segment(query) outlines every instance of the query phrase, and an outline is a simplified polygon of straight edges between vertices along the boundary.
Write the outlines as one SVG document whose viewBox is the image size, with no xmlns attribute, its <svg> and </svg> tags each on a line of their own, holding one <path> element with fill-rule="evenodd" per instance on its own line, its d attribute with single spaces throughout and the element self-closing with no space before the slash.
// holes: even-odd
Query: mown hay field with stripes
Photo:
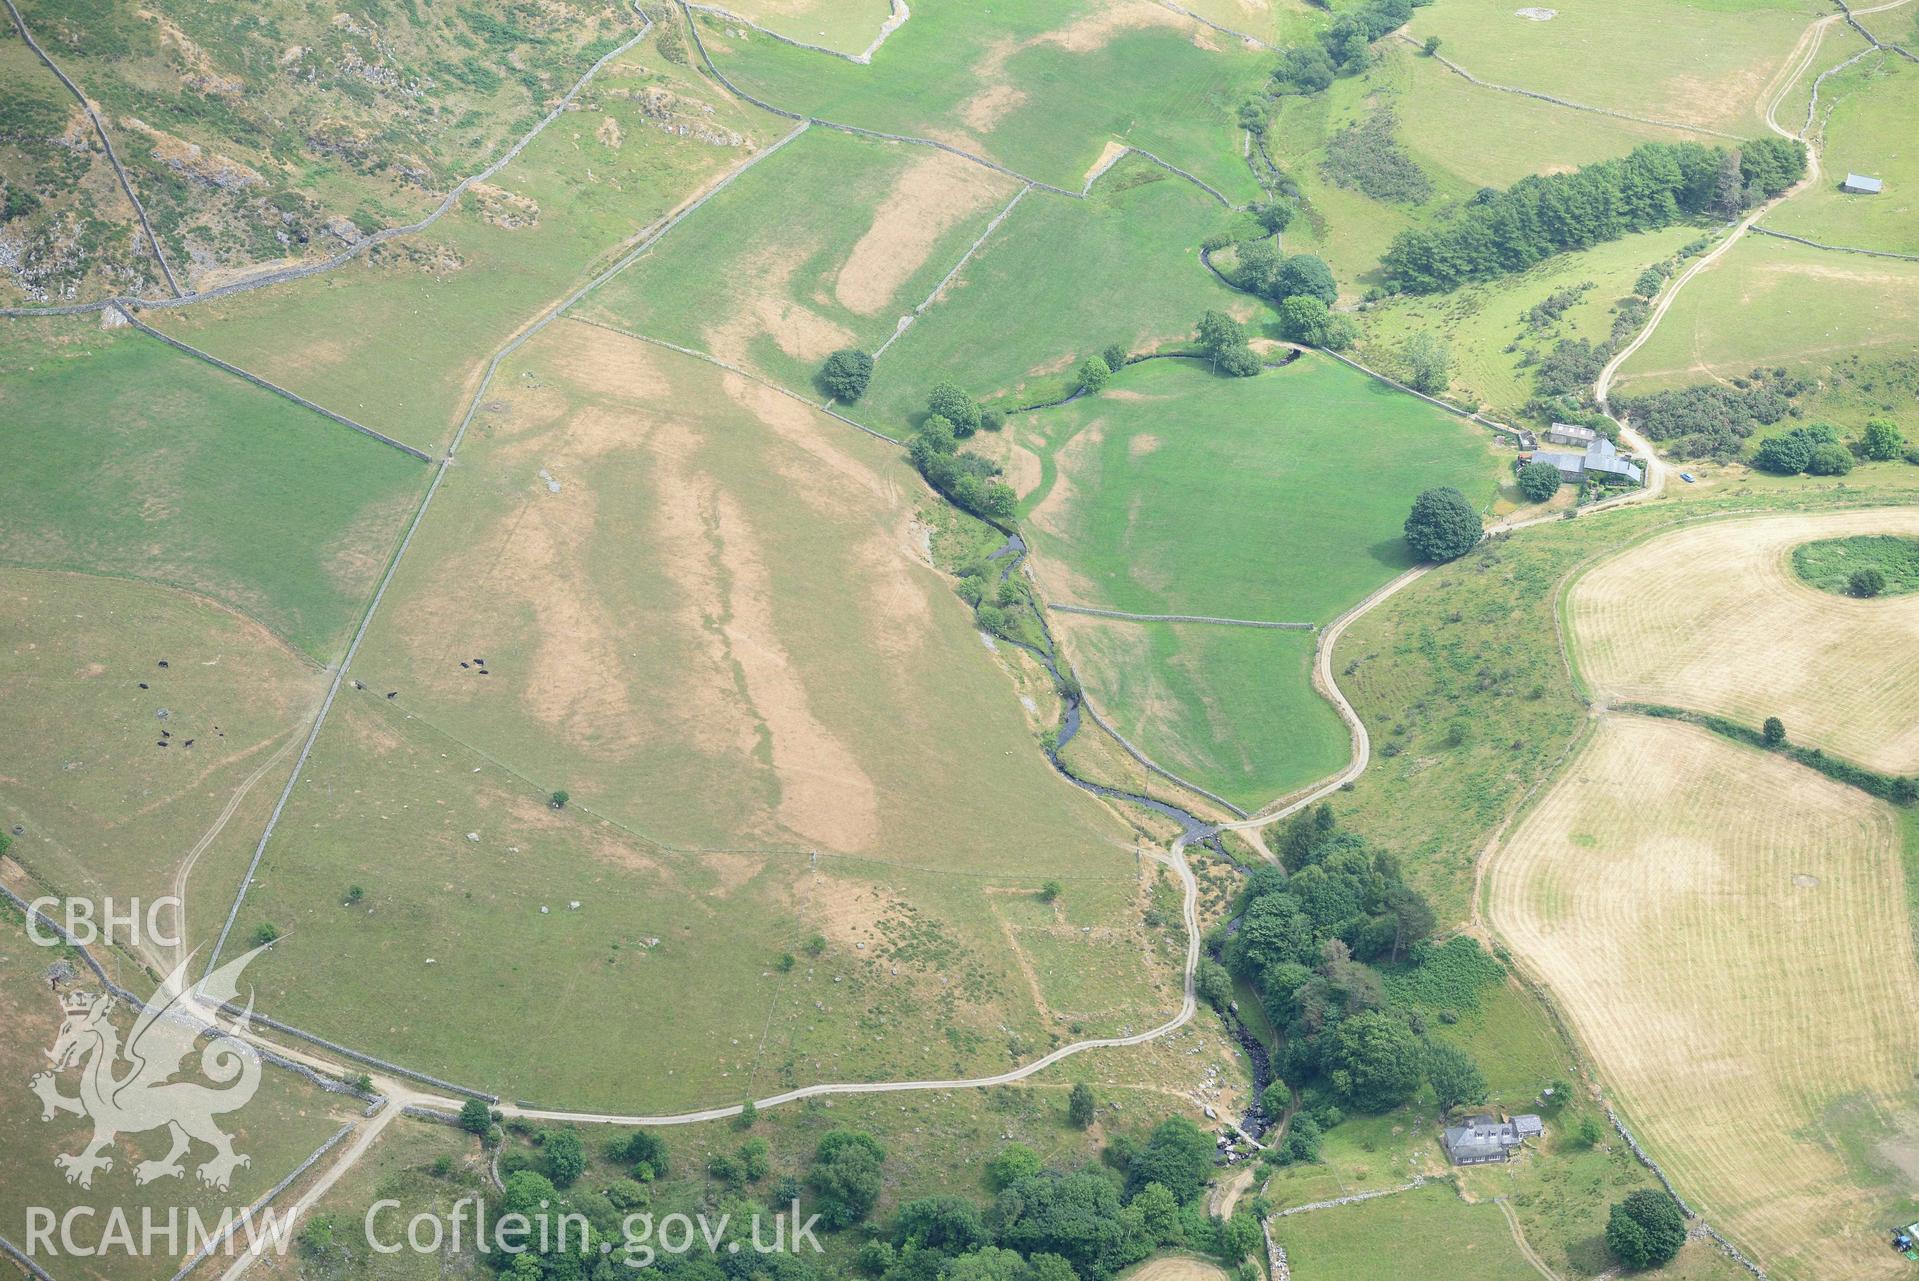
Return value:
<svg viewBox="0 0 1919 1281">
<path fill-rule="evenodd" d="M 1577 663 L 1596 699 L 1661 703 L 1734 717 L 1756 728 L 1769 716 L 1781 717 L 1789 738 L 1882 771 L 1906 774 L 1919 768 L 1919 597 L 1858 600 L 1821 591 L 1796 577 L 1790 555 L 1798 544 L 1854 534 L 1919 534 L 1919 509 L 1888 508 L 1853 512 L 1728 519 L 1660 534 L 1598 565 L 1578 580 L 1566 597 Z"/>
<path fill-rule="evenodd" d="M 1919 1147 L 1919 1027 L 1911 1017 L 1919 992 L 1900 854 L 1901 824 L 1893 809 L 1795 764 L 1683 724 L 1621 716 L 1603 719 L 1550 794 L 1490 856 L 1485 903 L 1497 933 L 1554 994 L 1625 1120 L 1695 1209 L 1776 1277 L 1907 1275 L 1908 1264 L 1886 1248 L 1885 1226 L 1910 1221 L 1918 1207 L 1911 1174 Z"/>
</svg>

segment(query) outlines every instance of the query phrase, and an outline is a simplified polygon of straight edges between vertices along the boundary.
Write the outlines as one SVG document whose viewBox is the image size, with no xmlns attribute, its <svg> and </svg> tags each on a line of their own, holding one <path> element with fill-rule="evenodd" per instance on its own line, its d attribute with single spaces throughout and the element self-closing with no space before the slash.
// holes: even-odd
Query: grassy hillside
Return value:
<svg viewBox="0 0 1919 1281">
<path fill-rule="evenodd" d="M 809 390 L 825 356 L 844 346 L 876 351 L 954 265 L 1020 187 L 1015 181 L 941 151 L 889 144 L 815 128 L 730 186 L 653 251 L 584 303 L 580 314 L 699 350 L 765 374 L 794 389 Z M 803 228 L 794 226 L 794 208 L 813 210 Z"/>
<path fill-rule="evenodd" d="M 375 228 L 412 222 L 430 210 L 459 179 L 482 169 L 538 119 L 597 58 L 640 30 L 631 9 L 569 1 L 486 10 L 443 0 L 421 0 L 401 6 L 358 0 L 321 11 L 286 5 L 257 7 L 240 16 L 219 7 L 164 0 L 136 8 L 106 0 L 24 0 L 19 7 L 38 40 L 99 107 L 182 285 L 207 286 L 256 264 L 327 256 Z M 29 222 L 26 257 L 57 255 L 62 232 L 56 221 Z M 60 178 L 44 169 L 31 181 L 58 202 Z M 137 240 L 124 253 L 147 249 Z"/>
<path fill-rule="evenodd" d="M 472 196 L 427 233 L 383 246 L 347 268 L 287 285 L 149 317 L 182 338 L 429 451 L 449 440 L 471 396 L 481 364 L 509 337 L 597 270 L 611 264 L 641 233 L 786 132 L 785 124 L 738 106 L 650 55 L 609 70 L 582 99 L 582 109 L 548 131 L 496 177 L 486 196 Z"/>
<path fill-rule="evenodd" d="M 1257 195 L 1233 122 L 1241 99 L 1258 88 L 1270 68 L 1270 56 L 1152 3 L 1102 5 L 1080 0 L 1001 0 L 986 24 L 972 10 L 934 5 L 917 9 L 865 67 L 731 29 L 710 14 L 697 17 L 700 37 L 724 74 L 746 91 L 788 110 L 889 133 L 937 138 L 988 156 L 1028 177 L 1077 191 L 1110 139 L 1139 146 L 1196 173 L 1240 201 Z"/>
<path fill-rule="evenodd" d="M 325 662 L 336 658 L 428 477 L 424 463 L 129 329 L 102 333 L 89 322 L 15 322 L 0 334 L 0 414 L 8 419 L 17 454 L 0 485 L 9 513 L 0 553 L 6 563 L 140 578 L 204 594 L 263 623 L 306 654 Z"/>
</svg>

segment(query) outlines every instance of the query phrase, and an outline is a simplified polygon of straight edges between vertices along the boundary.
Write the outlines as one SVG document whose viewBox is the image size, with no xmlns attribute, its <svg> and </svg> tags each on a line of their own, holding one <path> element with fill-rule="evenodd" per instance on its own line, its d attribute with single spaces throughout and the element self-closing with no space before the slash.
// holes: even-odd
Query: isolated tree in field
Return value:
<svg viewBox="0 0 1919 1281">
<path fill-rule="evenodd" d="M 1867 566 L 1853 572 L 1849 580 L 1849 594 L 1855 597 L 1867 599 L 1879 596 L 1886 590 L 1886 579 L 1884 574 L 1877 566 Z"/>
<path fill-rule="evenodd" d="M 1039 900 L 1043 903 L 1050 904 L 1056 901 L 1063 891 L 1063 886 L 1059 881 L 1050 879 L 1042 883 L 1038 895 Z"/>
<path fill-rule="evenodd" d="M 486 1103 L 478 1099 L 469 1099 L 462 1106 L 459 1116 L 460 1127 L 475 1135 L 484 1135 L 492 1123 L 490 1111 Z"/>
<path fill-rule="evenodd" d="M 1518 485 L 1523 495 L 1531 502 L 1544 502 L 1553 497 L 1560 487 L 1563 479 L 1557 467 L 1548 462 L 1532 462 L 1521 468 L 1518 474 Z"/>
<path fill-rule="evenodd" d="M 564 809 L 570 800 L 570 793 L 563 789 L 552 792 L 549 801 L 550 808 L 557 810 Z"/>
<path fill-rule="evenodd" d="M 282 936 L 282 932 L 278 926 L 270 922 L 263 922 L 256 928 L 251 937 L 254 947 L 266 946 L 275 942 Z"/>
<path fill-rule="evenodd" d="M 1785 728 L 1781 719 L 1775 716 L 1766 718 L 1762 727 L 1762 737 L 1765 744 L 1769 747 L 1776 747 L 1782 744 L 1786 738 Z"/>
<path fill-rule="evenodd" d="M 1197 342 L 1207 355 L 1216 359 L 1224 351 L 1232 347 L 1246 345 L 1246 336 L 1243 326 L 1226 313 L 1216 310 L 1207 310 L 1201 317 L 1197 326 Z"/>
<path fill-rule="evenodd" d="M 1084 1129 L 1090 1126 L 1094 1120 L 1096 1102 L 1093 1090 L 1088 1083 L 1083 1081 L 1075 1083 L 1069 1094 L 1068 1105 L 1068 1121 L 1077 1128 Z"/>
<path fill-rule="evenodd" d="M 1484 1103 L 1487 1096 L 1487 1086 L 1483 1076 L 1471 1057 L 1454 1046 L 1443 1043 L 1430 1043 L 1426 1049 L 1426 1064 L 1427 1078 L 1434 1091 L 1442 1111 L 1450 1111 L 1457 1107 Z"/>
<path fill-rule="evenodd" d="M 885 1155 L 883 1148 L 869 1134 L 849 1129 L 835 1129 L 822 1136 L 808 1180 L 819 1199 L 819 1211 L 824 1222 L 831 1228 L 845 1228 L 865 1218 L 877 1201 L 883 1186 L 881 1173 Z"/>
<path fill-rule="evenodd" d="M 855 402 L 863 395 L 869 384 L 874 368 L 874 358 L 864 351 L 856 349 L 843 349 L 832 353 L 827 359 L 820 373 L 821 386 L 836 400 L 847 403 Z"/>
<path fill-rule="evenodd" d="M 757 1120 L 757 1105 L 755 1101 L 749 1098 L 742 1104 L 742 1108 L 733 1121 L 734 1128 L 741 1130 L 751 1129 Z"/>
<path fill-rule="evenodd" d="M 1403 526 L 1404 536 L 1411 550 L 1422 561 L 1447 562 L 1458 558 L 1477 545 L 1484 533 L 1479 515 L 1462 493 L 1454 487 L 1436 487 L 1425 490 L 1417 497 Z"/>
<path fill-rule="evenodd" d="M 1413 334 L 1402 344 L 1399 354 L 1401 363 L 1406 372 L 1408 385 L 1427 395 L 1437 395 L 1446 389 L 1450 381 L 1450 367 L 1451 353 L 1449 345 L 1431 333 L 1421 331 Z"/>
<path fill-rule="evenodd" d="M 1101 357 L 1111 371 L 1115 373 L 1119 372 L 1127 362 L 1129 354 L 1125 347 L 1117 342 L 1104 347 Z"/>
<path fill-rule="evenodd" d="M 1861 444 L 1862 456 L 1875 461 L 1888 461 L 1898 458 L 1904 450 L 1905 442 L 1902 434 L 1896 423 L 1886 419 L 1874 419 L 1867 422 Z"/>
<path fill-rule="evenodd" d="M 1425 56 L 1430 57 L 1434 56 L 1442 45 L 1439 36 L 1428 36 L 1421 47 Z"/>
<path fill-rule="evenodd" d="M 952 424 L 954 435 L 960 438 L 972 435 L 981 425 L 981 409 L 966 392 L 950 380 L 943 380 L 935 385 L 929 393 L 928 408 L 930 413 L 944 418 Z"/>
<path fill-rule="evenodd" d="M 1365 1012 L 1349 1018 L 1326 1036 L 1323 1054 L 1329 1080 L 1344 1103 L 1361 1111 L 1380 1114 L 1409 1100 L 1421 1085 L 1424 1055 L 1420 1041 L 1401 1018 L 1377 1012 Z"/>
<path fill-rule="evenodd" d="M 1322 259 L 1310 254 L 1298 254 L 1287 257 L 1280 272 L 1277 291 L 1279 297 L 1286 298 L 1302 295 L 1317 297 L 1330 307 L 1337 299 L 1337 286 L 1332 271 Z"/>
<path fill-rule="evenodd" d="M 1674 1258 L 1686 1240 L 1684 1218 L 1678 1205 L 1668 1193 L 1654 1189 L 1640 1189 L 1612 1206 L 1605 1231 L 1606 1244 L 1625 1267 L 1636 1270 L 1660 1266 Z"/>
<path fill-rule="evenodd" d="M 1078 389 L 1089 394 L 1095 394 L 1101 390 L 1110 379 L 1112 371 L 1104 359 L 1098 356 L 1092 356 L 1083 361 L 1077 372 Z"/>
</svg>

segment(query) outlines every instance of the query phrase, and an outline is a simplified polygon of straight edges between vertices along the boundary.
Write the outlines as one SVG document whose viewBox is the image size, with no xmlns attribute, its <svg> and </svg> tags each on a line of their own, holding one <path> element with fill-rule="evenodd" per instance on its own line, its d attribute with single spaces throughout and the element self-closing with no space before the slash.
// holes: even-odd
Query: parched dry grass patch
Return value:
<svg viewBox="0 0 1919 1281">
<path fill-rule="evenodd" d="M 850 251 L 835 280 L 835 294 L 842 303 L 856 312 L 871 314 L 886 306 L 926 261 L 945 231 L 974 211 L 1004 201 L 1007 191 L 1004 181 L 992 171 L 942 151 L 928 150 L 895 177 L 892 189 L 874 209 L 872 223 Z"/>
<path fill-rule="evenodd" d="M 956 263 L 1018 186 L 1015 180 L 944 152 L 886 143 L 816 128 L 734 182 L 639 261 L 581 304 L 581 315 L 719 356 L 795 388 L 807 389 L 825 357 L 842 346 L 876 350 Z"/>
<path fill-rule="evenodd" d="M 1622 368 L 1620 391 L 1638 395 L 1665 388 L 1745 376 L 1756 366 L 1818 371 L 1855 354 L 1895 357 L 1909 354 L 1914 323 L 1919 321 L 1919 264 L 1827 252 L 1776 238 L 1750 235 L 1688 284 L 1650 339 Z"/>
<path fill-rule="evenodd" d="M 1109 904 L 1115 927 L 1141 928 L 1129 895 L 1140 877 L 1126 823 L 1049 770 L 1017 697 L 943 579 L 917 559 L 909 524 L 922 493 L 897 450 L 739 376 L 588 324 L 554 325 L 505 365 L 375 621 L 345 689 L 264 860 L 239 928 L 271 920 L 287 931 L 276 982 L 261 1007 L 387 1057 L 550 1105 L 692 1107 L 817 1081 L 985 1074 L 1038 1055 L 1072 1034 L 1061 1008 L 1099 1028 L 1144 1027 L 1178 1002 L 1178 975 L 1134 941 L 1102 947 L 1094 997 L 1068 1001 L 1079 951 L 1041 959 L 1039 1001 L 1006 946 L 986 894 L 1061 878 L 1069 898 Z M 475 1030 L 468 1014 L 475 999 L 517 1011 L 496 1030 Z M 366 889 L 364 908 L 342 907 L 352 884 Z M 557 788 L 571 793 L 561 812 L 543 804 Z"/>
<path fill-rule="evenodd" d="M 1595 567 L 1573 586 L 1567 601 L 1579 665 L 1600 699 L 1652 701 L 1731 716 L 1756 726 L 1770 715 L 1782 718 L 1790 738 L 1882 770 L 1907 773 L 1919 767 L 1919 599 L 1908 597 L 1855 600 L 1820 591 L 1797 578 L 1789 557 L 1798 544 L 1848 535 L 1919 532 L 1919 509 L 1890 508 L 1859 512 L 1732 519 L 1663 534 Z"/>
<path fill-rule="evenodd" d="M 1919 993 L 1901 882 L 1897 821 L 1889 808 L 1787 761 L 1733 745 L 1693 727 L 1616 716 L 1603 721 L 1548 797 L 1491 857 L 1487 906 L 1502 937 L 1554 992 L 1637 1135 L 1701 1212 L 1777 1276 L 1895 1276 L 1906 1266 L 1884 1246 L 1883 1225 L 1910 1208 L 1893 1158 L 1915 1119 L 1912 1067 L 1919 1041 L 1909 1014 Z"/>
</svg>

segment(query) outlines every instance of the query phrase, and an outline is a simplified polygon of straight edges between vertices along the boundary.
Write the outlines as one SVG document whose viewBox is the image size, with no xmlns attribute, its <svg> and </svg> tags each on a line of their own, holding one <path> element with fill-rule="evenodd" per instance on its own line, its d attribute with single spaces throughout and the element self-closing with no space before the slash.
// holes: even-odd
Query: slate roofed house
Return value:
<svg viewBox="0 0 1919 1281">
<path fill-rule="evenodd" d="M 1491 1115 L 1474 1116 L 1444 1129 L 1442 1141 L 1452 1163 L 1458 1165 L 1473 1165 L 1507 1161 L 1530 1138 L 1542 1137 L 1544 1132 L 1541 1118 L 1531 1113 L 1503 1120 Z"/>
<path fill-rule="evenodd" d="M 1598 436 L 1597 432 L 1590 428 L 1578 425 L 1552 422 L 1545 434 L 1547 440 L 1555 443 L 1572 445 L 1582 448 L 1591 445 Z"/>
<path fill-rule="evenodd" d="M 1883 182 L 1879 178 L 1849 173 L 1841 185 L 1841 191 L 1852 194 L 1880 194 L 1883 189 Z"/>
<path fill-rule="evenodd" d="M 1619 456 L 1616 447 L 1605 436 L 1598 436 L 1582 452 L 1558 451 L 1539 451 L 1534 458 L 1534 462 L 1546 462 L 1555 466 L 1567 482 L 1577 484 L 1590 476 L 1605 482 L 1643 484 L 1643 470 L 1639 465 Z"/>
</svg>

